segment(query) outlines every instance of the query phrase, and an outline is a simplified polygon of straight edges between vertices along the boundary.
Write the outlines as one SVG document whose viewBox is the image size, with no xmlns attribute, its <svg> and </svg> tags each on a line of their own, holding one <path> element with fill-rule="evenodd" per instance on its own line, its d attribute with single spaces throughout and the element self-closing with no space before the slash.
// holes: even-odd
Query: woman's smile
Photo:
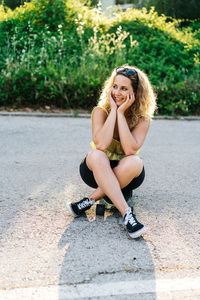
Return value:
<svg viewBox="0 0 200 300">
<path fill-rule="evenodd" d="M 117 106 L 120 106 L 124 101 L 125 103 L 126 98 L 121 96 L 117 96 L 113 93 L 112 95 L 113 99 L 115 102 Z"/>
<path fill-rule="evenodd" d="M 125 100 L 124 97 L 118 97 L 114 96 L 114 100 L 117 101 L 124 101 Z"/>
</svg>

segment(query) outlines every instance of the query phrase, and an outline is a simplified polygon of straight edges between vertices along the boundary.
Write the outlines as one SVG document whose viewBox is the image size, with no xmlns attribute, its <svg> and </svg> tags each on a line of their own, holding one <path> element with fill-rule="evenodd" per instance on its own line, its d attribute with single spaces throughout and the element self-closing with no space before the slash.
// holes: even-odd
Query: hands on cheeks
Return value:
<svg viewBox="0 0 200 300">
<path fill-rule="evenodd" d="M 117 110 L 119 112 L 124 114 L 127 109 L 133 104 L 135 100 L 135 96 L 134 93 L 130 93 L 132 94 L 128 94 L 127 97 L 126 101 L 119 106 Z"/>
<path fill-rule="evenodd" d="M 113 109 L 117 109 L 117 106 L 111 94 L 111 89 L 108 93 L 108 99 L 110 104 L 110 108 Z"/>
</svg>

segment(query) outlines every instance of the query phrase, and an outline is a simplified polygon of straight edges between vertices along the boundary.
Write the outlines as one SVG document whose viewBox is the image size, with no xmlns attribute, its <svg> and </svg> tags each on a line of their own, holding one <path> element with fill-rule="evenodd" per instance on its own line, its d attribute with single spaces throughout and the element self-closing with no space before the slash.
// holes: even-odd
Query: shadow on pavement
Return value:
<svg viewBox="0 0 200 300">
<path fill-rule="evenodd" d="M 122 224 L 120 215 L 117 212 L 105 218 L 96 215 L 92 220 L 91 215 L 87 218 L 86 216 L 73 220 L 63 234 L 57 248 L 62 249 L 67 244 L 69 245 L 63 260 L 60 273 L 59 286 L 60 286 L 58 299 L 69 299 L 67 294 L 63 295 L 63 286 L 88 284 L 97 285 L 108 283 L 121 283 L 122 281 L 149 280 L 155 281 L 155 274 L 154 265 L 150 251 L 146 242 L 142 237 L 135 240 L 129 239 L 127 234 Z M 124 295 L 118 295 L 113 291 L 106 296 L 102 294 L 94 297 L 92 295 L 93 286 L 90 286 L 91 294 L 88 290 L 89 295 L 86 299 L 134 299 L 143 299 L 140 294 L 128 295 L 128 293 Z M 151 300 L 156 299 L 155 293 L 145 294 L 146 299 Z M 151 288 L 155 291 L 155 286 Z M 81 294 L 80 299 L 84 296 Z"/>
</svg>

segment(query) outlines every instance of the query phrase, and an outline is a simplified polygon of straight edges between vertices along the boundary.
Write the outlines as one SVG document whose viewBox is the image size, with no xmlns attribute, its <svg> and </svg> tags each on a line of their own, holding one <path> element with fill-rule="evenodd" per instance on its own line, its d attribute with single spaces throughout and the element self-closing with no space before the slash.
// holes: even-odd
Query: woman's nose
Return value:
<svg viewBox="0 0 200 300">
<path fill-rule="evenodd" d="M 118 89 L 116 89 L 115 92 L 116 95 L 119 95 L 120 94 L 120 90 Z"/>
</svg>

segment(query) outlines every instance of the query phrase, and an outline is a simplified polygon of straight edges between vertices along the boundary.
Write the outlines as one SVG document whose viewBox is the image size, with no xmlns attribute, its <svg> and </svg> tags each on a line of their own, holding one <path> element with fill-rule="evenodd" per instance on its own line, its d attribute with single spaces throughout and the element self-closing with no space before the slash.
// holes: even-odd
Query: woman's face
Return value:
<svg viewBox="0 0 200 300">
<path fill-rule="evenodd" d="M 131 95 L 133 92 L 133 88 L 130 79 L 120 74 L 115 77 L 113 85 L 111 89 L 111 95 L 115 102 L 118 107 L 123 103 L 126 101 L 128 95 Z"/>
</svg>

